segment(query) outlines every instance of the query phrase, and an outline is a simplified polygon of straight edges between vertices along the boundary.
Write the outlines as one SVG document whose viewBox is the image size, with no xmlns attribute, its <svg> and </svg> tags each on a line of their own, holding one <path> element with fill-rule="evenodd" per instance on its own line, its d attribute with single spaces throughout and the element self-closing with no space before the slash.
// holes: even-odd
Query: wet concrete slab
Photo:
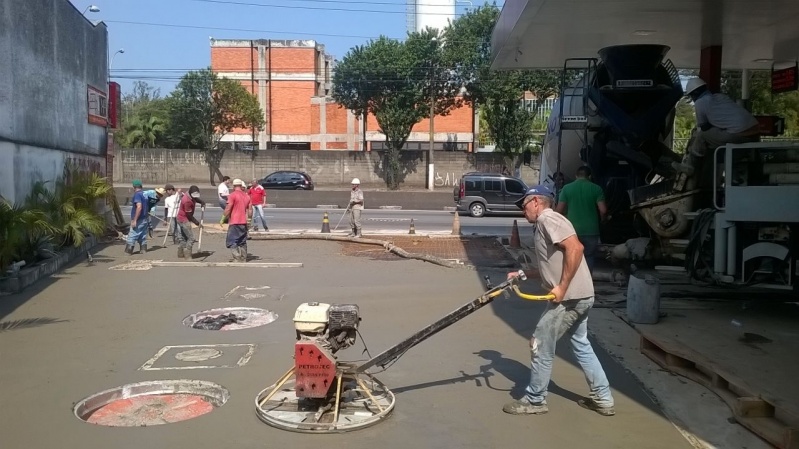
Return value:
<svg viewBox="0 0 799 449">
<path fill-rule="evenodd" d="M 255 394 L 278 379 L 291 366 L 295 336 L 291 317 L 301 302 L 358 303 L 363 318 L 361 332 L 373 356 L 482 293 L 484 274 L 498 282 L 505 277 L 504 271 L 449 269 L 414 260 L 391 262 L 343 255 L 337 242 L 266 241 L 249 243 L 249 252 L 267 261 L 304 263 L 302 268 L 159 267 L 146 271 L 108 270 L 112 266 L 128 260 L 119 244 L 97 250 L 92 266 L 83 261 L 17 295 L 0 297 L 0 388 L 3 447 L 101 447 L 128 448 L 309 447 L 330 446 L 358 448 L 475 448 L 496 447 L 687 448 L 691 446 L 624 368 L 597 348 L 610 378 L 616 401 L 617 416 L 608 419 L 580 408 L 574 401 L 587 392 L 584 377 L 564 344 L 559 350 L 549 397 L 550 413 L 542 416 L 512 416 L 502 413 L 502 404 L 520 395 L 529 375 L 529 338 L 543 305 L 500 296 L 493 303 L 414 348 L 378 377 L 397 393 L 397 408 L 387 421 L 361 431 L 340 435 L 304 435 L 277 430 L 260 422 L 254 412 Z M 227 388 L 231 397 L 222 407 L 189 421 L 151 427 L 116 428 L 92 425 L 75 418 L 72 405 L 97 392 L 126 384 L 163 379 L 191 379 L 213 382 Z M 252 357 L 242 366 L 172 370 L 139 369 L 165 346 L 222 347 L 253 345 Z M 181 324 L 188 314 L 221 307 L 256 307 L 273 311 L 279 317 L 267 326 L 223 332 L 201 331 Z M 203 248 L 211 252 L 209 259 L 227 260 L 223 236 L 204 236 Z M 173 247 L 131 257 L 178 260 Z M 361 342 L 341 353 L 344 360 L 366 359 Z M 174 352 L 172 365 L 214 362 L 178 360 Z M 527 281 L 524 290 L 537 290 L 534 281 Z"/>
</svg>

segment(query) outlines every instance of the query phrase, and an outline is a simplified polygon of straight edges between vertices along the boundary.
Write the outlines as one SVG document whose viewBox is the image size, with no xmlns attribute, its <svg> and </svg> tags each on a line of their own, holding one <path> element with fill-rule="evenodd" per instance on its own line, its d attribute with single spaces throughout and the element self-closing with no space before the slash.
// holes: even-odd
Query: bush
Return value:
<svg viewBox="0 0 799 449">
<path fill-rule="evenodd" d="M 12 204 L 5 200 L 0 200 L 0 276 L 2 276 L 10 265 L 16 261 L 24 260 L 28 263 L 51 257 L 58 250 L 66 246 L 81 246 L 89 235 L 102 233 L 105 228 L 105 219 L 98 211 L 100 207 L 99 201 L 105 199 L 114 189 L 107 180 L 95 173 L 81 173 L 74 170 L 67 170 L 65 177 L 56 181 L 52 189 L 47 189 L 49 182 L 35 182 L 29 195 L 22 205 Z"/>
</svg>

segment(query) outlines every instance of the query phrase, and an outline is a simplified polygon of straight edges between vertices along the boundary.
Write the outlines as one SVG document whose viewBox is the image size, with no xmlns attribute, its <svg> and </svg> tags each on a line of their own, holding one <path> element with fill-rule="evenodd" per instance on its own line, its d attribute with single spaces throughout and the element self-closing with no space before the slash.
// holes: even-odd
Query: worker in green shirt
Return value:
<svg viewBox="0 0 799 449">
<path fill-rule="evenodd" d="M 556 211 L 566 216 L 574 227 L 579 240 L 584 247 L 584 254 L 589 270 L 593 273 L 595 253 L 600 242 L 600 234 L 599 227 L 600 221 L 604 221 L 607 213 L 607 208 L 602 188 L 590 181 L 591 171 L 589 167 L 583 166 L 577 170 L 575 181 L 565 185 L 559 193 Z"/>
</svg>

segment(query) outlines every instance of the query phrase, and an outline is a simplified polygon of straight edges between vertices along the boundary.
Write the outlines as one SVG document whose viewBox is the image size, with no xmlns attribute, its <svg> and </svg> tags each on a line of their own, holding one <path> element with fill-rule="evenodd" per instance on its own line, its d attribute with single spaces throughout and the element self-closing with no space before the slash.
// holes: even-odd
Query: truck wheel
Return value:
<svg viewBox="0 0 799 449">
<path fill-rule="evenodd" d="M 485 213 L 485 208 L 483 204 L 479 202 L 476 202 L 471 204 L 469 208 L 470 214 L 473 217 L 483 217 Z"/>
</svg>

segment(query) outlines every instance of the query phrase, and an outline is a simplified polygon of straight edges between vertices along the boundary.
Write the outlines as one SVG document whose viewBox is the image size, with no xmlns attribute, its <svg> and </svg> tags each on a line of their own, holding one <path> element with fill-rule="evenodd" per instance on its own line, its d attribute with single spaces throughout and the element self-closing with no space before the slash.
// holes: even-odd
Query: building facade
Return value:
<svg viewBox="0 0 799 449">
<path fill-rule="evenodd" d="M 223 137 L 223 141 L 229 141 L 239 148 L 248 149 L 254 146 L 261 149 L 333 150 L 364 151 L 384 149 L 385 139 L 373 115 L 367 118 L 364 131 L 364 119 L 335 103 L 330 96 L 335 62 L 332 56 L 326 53 L 324 46 L 312 40 L 211 40 L 211 69 L 220 76 L 237 80 L 258 98 L 265 115 L 265 126 L 262 132 L 240 129 Z M 445 116 L 437 116 L 434 120 L 434 150 L 471 151 L 474 147 L 476 131 L 476 118 L 472 108 L 464 106 Z M 406 145 L 406 149 L 427 150 L 429 146 L 429 120 L 425 119 L 415 125 Z"/>
<path fill-rule="evenodd" d="M 106 170 L 107 142 L 106 124 L 108 117 L 107 29 L 104 23 L 93 24 L 67 0 L 4 0 L 4 13 L 0 15 L 0 145 L 0 196 L 10 201 L 23 201 L 35 181 L 54 181 L 65 175 L 65 168 L 70 167 L 104 174 Z"/>
</svg>

